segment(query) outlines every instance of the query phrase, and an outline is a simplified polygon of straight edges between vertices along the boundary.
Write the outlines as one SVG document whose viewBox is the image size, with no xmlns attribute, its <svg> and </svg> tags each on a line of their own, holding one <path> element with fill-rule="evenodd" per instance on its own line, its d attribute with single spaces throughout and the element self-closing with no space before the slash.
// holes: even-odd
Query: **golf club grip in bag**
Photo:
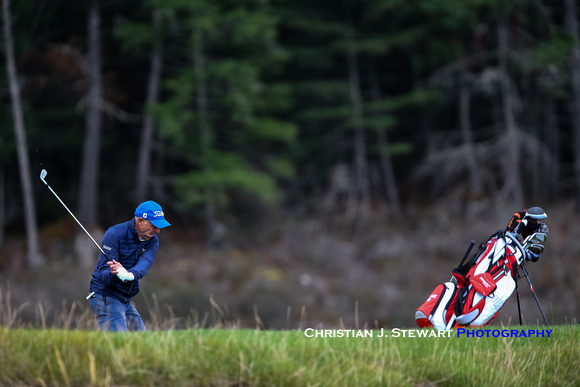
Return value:
<svg viewBox="0 0 580 387">
<path fill-rule="evenodd" d="M 417 310 L 415 318 L 419 327 L 433 327 L 437 329 L 449 329 L 468 325 L 473 326 L 483 326 L 489 323 L 496 315 L 515 289 L 516 283 L 516 273 L 525 256 L 525 251 L 513 234 L 505 231 L 498 231 L 489 238 L 488 242 L 479 249 L 469 261 L 453 270 L 451 280 L 437 286 L 427 300 Z"/>
</svg>

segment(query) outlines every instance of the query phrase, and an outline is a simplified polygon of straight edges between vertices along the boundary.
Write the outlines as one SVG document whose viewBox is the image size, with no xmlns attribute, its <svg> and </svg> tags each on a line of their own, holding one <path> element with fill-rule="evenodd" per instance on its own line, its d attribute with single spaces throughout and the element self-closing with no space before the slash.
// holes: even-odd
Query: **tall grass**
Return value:
<svg viewBox="0 0 580 387">
<path fill-rule="evenodd" d="M 554 326 L 551 338 L 329 338 L 309 338 L 301 331 L 269 331 L 226 329 L 199 329 L 129 333 L 102 333 L 94 331 L 32 330 L 0 328 L 0 383 L 28 385 L 78 385 L 233 386 L 415 386 L 419 385 L 458 386 L 472 385 L 483 386 L 558 386 L 577 385 L 577 371 L 580 366 L 580 330 L 575 326 Z M 544 327 L 525 327 L 538 330 Z"/>
<path fill-rule="evenodd" d="M 0 325 L 9 328 L 48 329 L 60 329 L 97 330 L 98 327 L 88 302 L 84 300 L 69 303 L 63 299 L 59 310 L 46 306 L 41 302 L 25 302 L 17 306 L 14 305 L 11 288 L 8 284 L 5 288 L 0 285 Z M 145 298 L 144 322 L 147 330 L 193 329 L 200 328 L 240 328 L 240 323 L 229 316 L 225 307 L 219 305 L 211 296 L 209 302 L 211 307 L 210 311 L 202 314 L 192 309 L 186 316 L 179 316 L 174 313 L 171 305 L 161 305 L 154 293 L 150 300 Z M 259 316 L 255 317 L 259 321 Z"/>
<path fill-rule="evenodd" d="M 40 302 L 35 303 L 27 302 L 17 306 L 13 305 L 11 289 L 9 285 L 4 288 L 0 286 L 0 325 L 9 328 L 33 328 L 46 329 L 50 328 L 67 329 L 97 329 L 97 324 L 88 304 L 76 301 L 70 304 L 63 300 L 59 311 L 46 307 Z"/>
<path fill-rule="evenodd" d="M 554 329 L 550 338 L 456 338 L 404 338 L 400 337 L 374 338 L 333 338 L 307 337 L 302 329 L 307 326 L 302 318 L 297 330 L 263 331 L 256 311 L 256 330 L 240 329 L 240 324 L 230 319 L 226 308 L 211 299 L 212 311 L 201 316 L 194 311 L 184 318 L 175 316 L 170 306 L 161 306 L 154 296 L 148 306 L 150 319 L 147 323 L 148 332 L 113 333 L 99 333 L 87 303 L 63 304 L 60 311 L 48 311 L 41 304 L 12 306 L 10 288 L 0 291 L 0 385 L 85 386 L 143 385 L 148 386 L 338 386 L 566 386 L 577 385 L 577 371 L 580 367 L 580 325 L 545 327 L 525 327 L 525 329 Z M 35 313 L 35 321 L 24 319 L 22 314 L 32 308 Z M 175 326 L 184 326 L 188 329 L 177 330 Z"/>
</svg>

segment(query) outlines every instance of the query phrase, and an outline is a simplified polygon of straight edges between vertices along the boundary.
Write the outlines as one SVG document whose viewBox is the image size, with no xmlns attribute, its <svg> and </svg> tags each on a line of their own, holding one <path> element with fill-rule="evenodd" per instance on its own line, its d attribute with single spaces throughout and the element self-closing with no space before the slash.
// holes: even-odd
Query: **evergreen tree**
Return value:
<svg viewBox="0 0 580 387">
<path fill-rule="evenodd" d="M 266 203 L 276 201 L 282 197 L 276 182 L 278 178 L 288 178 L 294 173 L 283 149 L 294 141 L 296 131 L 292 125 L 278 118 L 275 110 L 281 107 L 271 107 L 273 93 L 277 95 L 277 88 L 264 83 L 261 78 L 270 66 L 275 66 L 282 54 L 275 40 L 275 20 L 266 1 L 252 1 L 239 3 L 224 1 L 191 2 L 170 1 L 163 4 L 167 12 L 173 12 L 172 26 L 186 42 L 179 55 L 174 53 L 181 62 L 166 82 L 167 97 L 156 109 L 160 125 L 160 134 L 169 153 L 188 168 L 175 179 L 176 194 L 182 209 L 203 205 L 208 235 L 208 243 L 213 243 L 219 228 L 219 210 L 225 208 L 237 195 L 249 194 Z"/>
</svg>

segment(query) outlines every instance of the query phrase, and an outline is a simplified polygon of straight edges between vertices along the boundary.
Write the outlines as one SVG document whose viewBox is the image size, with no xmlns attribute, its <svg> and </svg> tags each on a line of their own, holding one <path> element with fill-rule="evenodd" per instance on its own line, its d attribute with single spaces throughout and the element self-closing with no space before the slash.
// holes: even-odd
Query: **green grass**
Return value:
<svg viewBox="0 0 580 387">
<path fill-rule="evenodd" d="M 451 338 L 351 338 L 309 338 L 301 331 L 268 331 L 217 329 L 200 329 L 123 333 L 103 333 L 96 331 L 12 329 L 0 327 L 0 385 L 59 385 L 82 386 L 86 385 L 217 386 L 402 386 L 563 386 L 578 385 L 580 364 L 580 326 L 556 326 L 549 338 L 457 338 L 454 333 Z M 526 327 L 526 329 L 545 329 L 545 327 Z"/>
</svg>

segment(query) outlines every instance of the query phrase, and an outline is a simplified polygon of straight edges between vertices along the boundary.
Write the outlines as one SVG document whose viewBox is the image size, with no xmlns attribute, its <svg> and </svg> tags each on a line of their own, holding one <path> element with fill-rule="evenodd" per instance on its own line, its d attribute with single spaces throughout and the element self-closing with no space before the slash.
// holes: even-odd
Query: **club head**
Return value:
<svg viewBox="0 0 580 387">
<path fill-rule="evenodd" d="M 540 244 L 533 244 L 528 247 L 528 249 L 529 251 L 537 255 L 541 254 L 544 250 L 544 246 Z"/>
<path fill-rule="evenodd" d="M 531 235 L 530 235 L 523 241 L 523 245 L 526 246 L 531 244 L 543 242 L 547 239 L 547 235 L 544 233 L 537 232 Z"/>
<path fill-rule="evenodd" d="M 532 207 L 530 208 L 529 208 L 525 216 L 525 218 L 530 218 L 535 220 L 539 220 L 547 218 L 547 216 L 543 209 L 539 207 Z"/>
<path fill-rule="evenodd" d="M 46 183 L 45 178 L 47 175 L 47 171 L 44 169 L 43 169 L 40 174 L 40 178 L 44 184 L 47 184 L 47 181 Z"/>
<path fill-rule="evenodd" d="M 534 243 L 543 242 L 547 239 L 547 235 L 544 233 L 537 232 L 532 235 L 531 242 Z"/>
</svg>

